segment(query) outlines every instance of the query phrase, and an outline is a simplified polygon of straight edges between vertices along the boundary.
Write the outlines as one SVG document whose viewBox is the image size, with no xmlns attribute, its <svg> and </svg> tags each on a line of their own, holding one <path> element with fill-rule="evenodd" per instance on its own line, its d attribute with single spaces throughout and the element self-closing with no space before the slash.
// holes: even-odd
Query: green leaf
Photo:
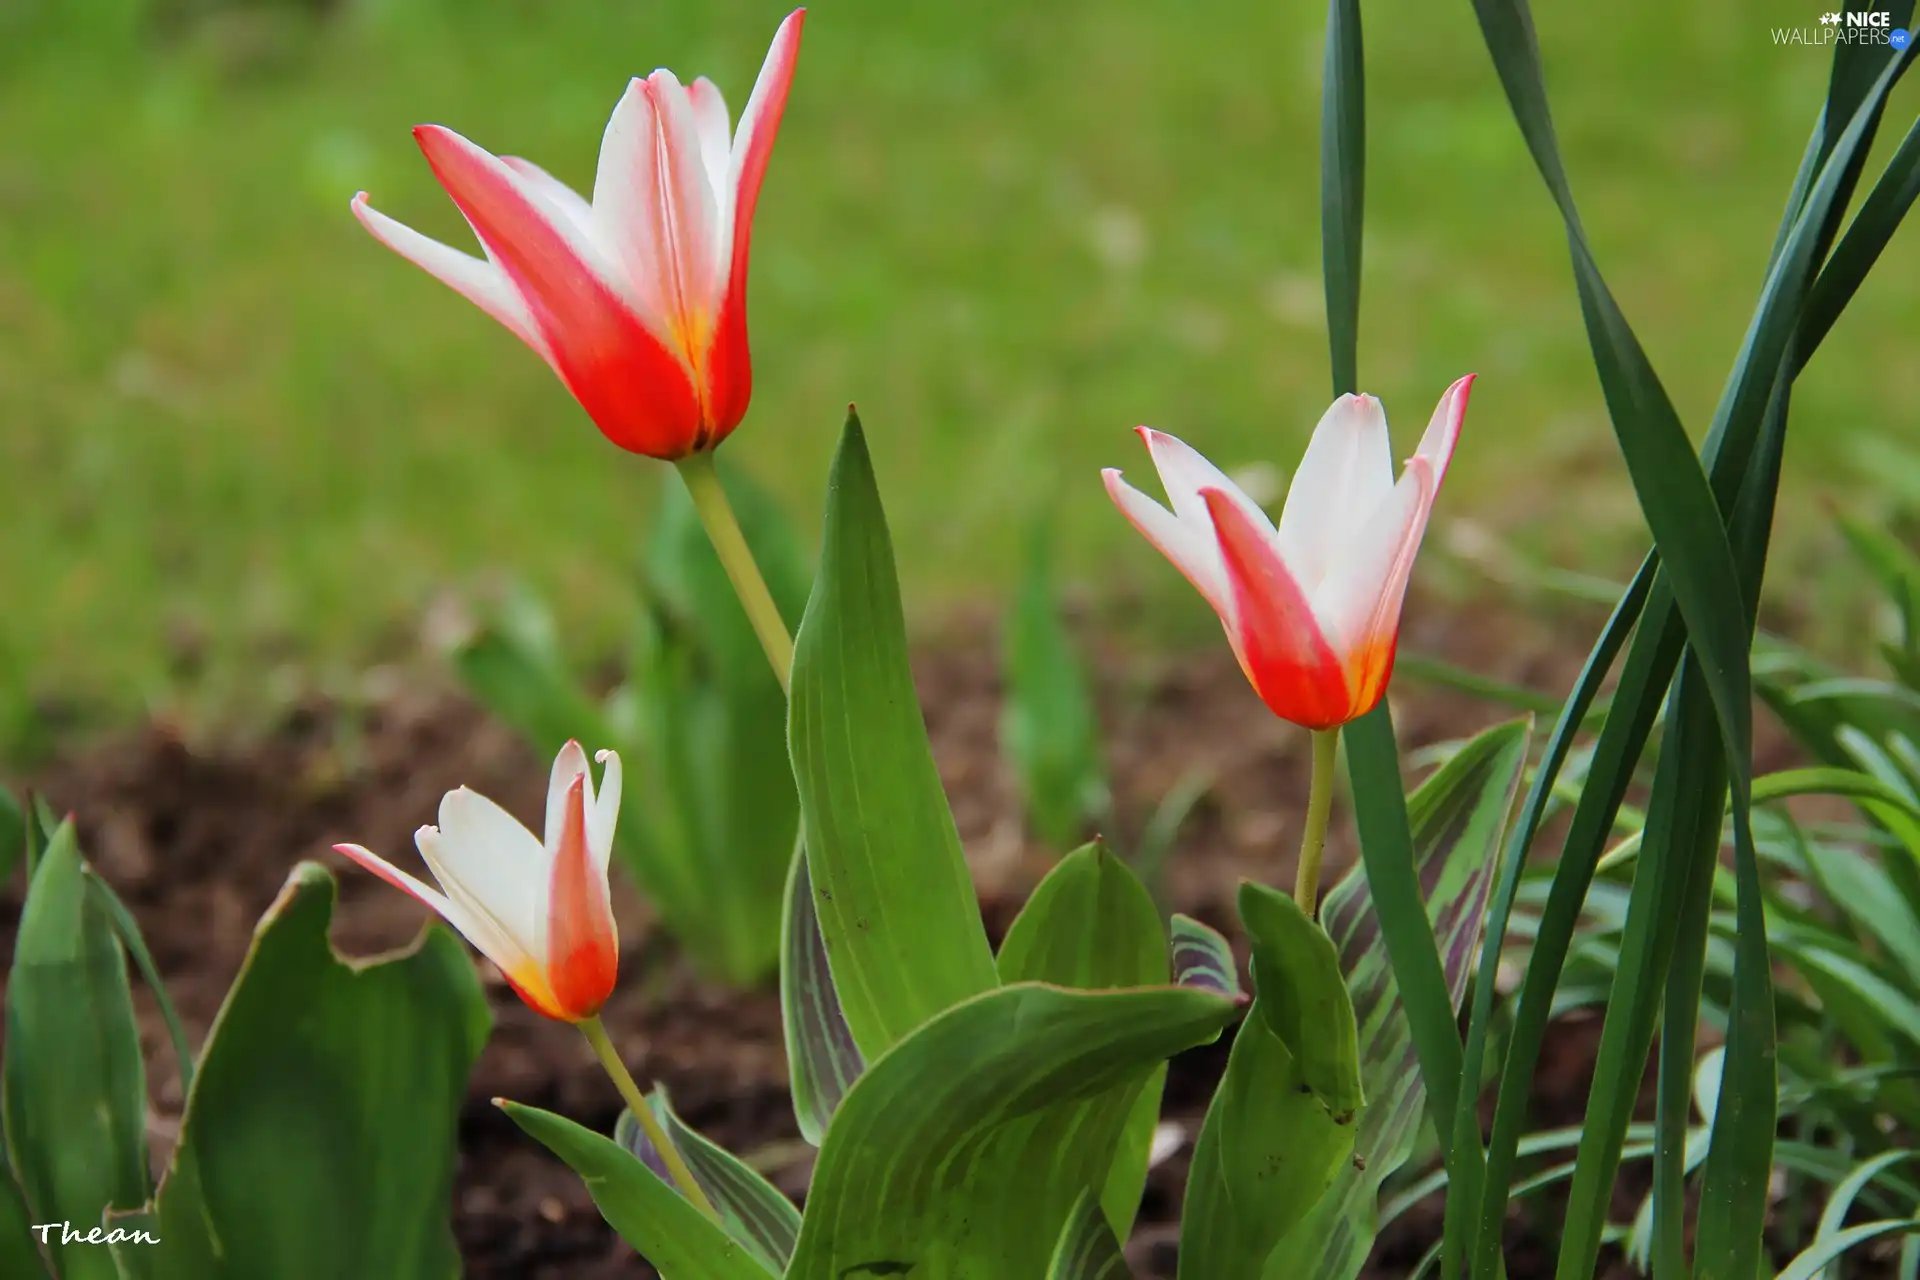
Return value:
<svg viewBox="0 0 1920 1280">
<path fill-rule="evenodd" d="M 817 1147 L 822 1142 L 832 1115 L 864 1068 L 864 1060 L 854 1040 L 833 984 L 827 952 L 820 931 L 804 848 L 795 844 L 782 921 L 782 963 L 779 970 L 783 1028 L 795 1116 L 804 1139 Z"/>
<path fill-rule="evenodd" d="M 1269 1256 L 1291 1228 L 1308 1214 L 1334 1184 L 1341 1168 L 1351 1166 L 1356 1125 L 1336 1123 L 1312 1092 L 1291 1052 L 1272 1031 L 1258 996 L 1236 1033 L 1225 1074 L 1210 1104 L 1193 1152 L 1182 1217 L 1179 1268 L 1181 1280 L 1269 1276 L 1276 1280 L 1300 1273 L 1267 1269 Z"/>
<path fill-rule="evenodd" d="M 99 907 L 110 923 L 118 940 L 133 958 L 161 1014 L 168 1031 L 176 1057 L 183 1095 L 191 1091 L 195 1067 L 190 1041 L 162 977 L 134 917 L 110 886 L 89 866 L 83 870 L 89 892 L 95 896 Z"/>
<path fill-rule="evenodd" d="M 579 1174 L 604 1218 L 649 1263 L 669 1280 L 761 1280 L 777 1273 L 756 1259 L 751 1249 L 733 1238 L 622 1146 L 559 1115 L 501 1099 L 497 1104 L 528 1134 L 534 1137 Z"/>
<path fill-rule="evenodd" d="M 1920 1234 L 1920 1218 L 1902 1218 L 1870 1222 L 1846 1229 L 1816 1242 L 1794 1258 L 1790 1264 L 1777 1275 L 1776 1280 L 1813 1280 L 1820 1272 L 1856 1246 L 1891 1236 Z"/>
<path fill-rule="evenodd" d="M 1816 1249 L 1829 1243 L 1843 1231 L 1847 1215 L 1863 1189 L 1894 1164 L 1918 1154 L 1910 1149 L 1896 1149 L 1884 1152 L 1863 1162 L 1834 1187 L 1822 1212 L 1815 1237 L 1809 1248 Z M 1839 1267 L 1835 1264 L 1827 1269 L 1825 1280 L 1841 1280 Z"/>
<path fill-rule="evenodd" d="M 1364 868 L 1355 868 L 1326 896 L 1321 915 L 1336 946 L 1359 1028 L 1361 1077 L 1369 1101 L 1355 1132 L 1354 1160 L 1338 1169 L 1334 1186 L 1275 1248 L 1267 1261 L 1270 1275 L 1311 1275 L 1326 1280 L 1351 1280 L 1364 1266 L 1379 1228 L 1381 1185 L 1411 1157 L 1427 1101 L 1408 1023 L 1374 911 Z M 1463 1001 L 1502 843 L 1528 753 L 1532 721 L 1523 719 L 1484 730 L 1423 781 L 1408 800 L 1415 864 L 1435 933 L 1450 1006 L 1456 1013 Z"/>
<path fill-rule="evenodd" d="M 1087 676 L 1056 606 L 1051 567 L 1051 547 L 1044 518 L 1033 530 L 1026 571 L 1007 623 L 1004 641 L 1005 698 L 1000 737 L 1019 782 L 1031 822 L 1039 836 L 1055 849 L 1069 849 L 1086 835 L 1089 824 L 1100 821 L 1110 810 L 1110 798 L 1100 749 L 1098 724 Z"/>
<path fill-rule="evenodd" d="M 1357 352 L 1361 275 L 1365 174 L 1364 59 L 1358 0 L 1329 0 L 1323 75 L 1321 126 L 1321 201 L 1323 256 L 1333 387 L 1335 396 L 1358 391 Z"/>
<path fill-rule="evenodd" d="M 73 824 L 60 824 L 38 862 L 22 911 L 6 995 L 6 1045 L 0 1084 L 9 1156 L 33 1223 L 70 1223 L 78 1232 L 100 1227 L 108 1208 L 132 1209 L 145 1202 L 151 1190 L 146 1133 L 145 1073 L 124 953 L 96 896 L 91 895 Z M 45 1252 L 62 1280 L 114 1277 L 113 1259 L 96 1244 L 64 1245 L 55 1230 Z"/>
<path fill-rule="evenodd" d="M 33 1224 L 22 1193 L 7 1162 L 0 1159 L 0 1274 L 25 1280 L 45 1280 L 48 1275 L 46 1263 L 36 1242 L 38 1236 L 30 1230 Z"/>
<path fill-rule="evenodd" d="M 1096 840 L 1061 859 L 1035 889 L 1004 938 L 996 963 L 1002 983 L 1037 982 L 1083 990 L 1163 986 L 1170 981 L 1169 948 L 1153 899 L 1130 868 Z M 1153 1131 L 1158 1120 L 1165 1073 L 1161 1067 L 1140 1088 L 1130 1081 L 1115 1087 L 1119 1094 L 1133 1098 L 1133 1111 L 1123 1130 L 1121 1143 L 1101 1196 L 1113 1234 L 1123 1238 L 1129 1233 L 1145 1187 Z M 1083 1103 L 1089 1117 L 1097 1117 L 1115 1102 L 1115 1097 L 1100 1096 Z"/>
<path fill-rule="evenodd" d="M 673 1110 L 664 1088 L 657 1086 L 648 1097 L 659 1123 L 718 1212 L 728 1236 L 746 1246 L 773 1275 L 783 1273 L 801 1228 L 801 1214 L 794 1204 L 754 1169 L 685 1124 Z M 669 1169 L 629 1109 L 622 1109 L 614 1134 L 616 1143 L 641 1160 L 665 1185 L 673 1186 Z"/>
<path fill-rule="evenodd" d="M 785 733 L 787 698 L 686 490 L 677 477 L 666 483 L 646 559 L 647 589 L 665 625 L 653 661 L 638 661 L 631 686 L 660 777 L 661 798 L 675 807 L 680 839 L 660 842 L 655 860 L 678 856 L 672 876 L 699 905 L 691 930 L 710 970 L 732 985 L 750 985 L 771 973 L 779 961 L 778 928 L 799 816 Z M 798 623 L 812 576 L 795 532 L 769 495 L 717 455 L 717 475 L 787 627 Z"/>
<path fill-rule="evenodd" d="M 1171 918 L 1171 959 L 1173 980 L 1179 985 L 1214 991 L 1236 999 L 1241 996 L 1237 964 L 1230 945 L 1221 934 L 1197 919 L 1177 913 Z"/>
<path fill-rule="evenodd" d="M 863 431 L 851 412 L 829 477 L 820 571 L 796 640 L 788 731 L 817 913 L 846 1020 L 864 1057 L 876 1059 L 926 1020 L 997 984 L 994 960 L 955 826 L 933 761 L 912 677 L 892 550 Z"/>
<path fill-rule="evenodd" d="M 1269 1029 L 1289 1048 L 1304 1083 L 1337 1124 L 1348 1124 L 1364 1104 L 1355 1013 L 1332 938 L 1286 894 L 1250 881 L 1242 881 L 1238 893 L 1239 912 L 1253 949 L 1252 969 L 1258 1004 Z"/>
<path fill-rule="evenodd" d="M 1082 1193 L 1062 1231 L 1046 1275 L 1046 1280 L 1133 1280 L 1133 1274 L 1127 1265 L 1118 1239 L 1102 1212 L 1095 1196 L 1090 1190 Z"/>
<path fill-rule="evenodd" d="M 0 786 L 0 884 L 10 879 L 14 868 L 24 856 L 27 838 L 26 818 L 17 800 L 5 787 Z"/>
<path fill-rule="evenodd" d="M 989 991 L 940 1014 L 873 1063 L 848 1094 L 821 1150 L 809 1193 L 800 1241 L 786 1280 L 856 1280 L 909 1274 L 916 1280 L 1043 1275 L 1080 1193 L 1105 1182 L 1138 1090 L 1169 1056 L 1202 1042 L 1238 1016 L 1238 1004 L 1211 993 L 1174 987 L 1086 992 L 1025 983 Z"/>
<path fill-rule="evenodd" d="M 434 924 L 406 952 L 373 961 L 343 961 L 328 944 L 336 882 L 320 863 L 302 862 L 260 923 L 243 966 L 212 1027 L 186 1107 L 178 1144 L 154 1203 L 126 1225 L 144 1224 L 162 1243 L 115 1249 L 127 1277 L 145 1280 L 297 1280 L 362 1276 L 455 1277 L 460 1264 L 448 1222 L 459 1115 L 470 1071 L 492 1022 L 473 965 L 453 933 Z"/>
</svg>

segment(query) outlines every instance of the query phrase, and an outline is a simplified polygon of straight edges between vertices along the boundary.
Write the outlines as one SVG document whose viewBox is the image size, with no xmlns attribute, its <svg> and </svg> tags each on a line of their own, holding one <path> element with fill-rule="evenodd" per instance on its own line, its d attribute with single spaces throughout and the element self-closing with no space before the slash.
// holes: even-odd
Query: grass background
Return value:
<svg viewBox="0 0 1920 1280">
<path fill-rule="evenodd" d="M 256 711 L 307 688 L 349 689 L 372 660 L 412 652 L 438 601 L 521 577 L 552 598 L 576 653 L 604 650 L 626 623 L 633 542 L 663 468 L 606 444 L 538 360 L 478 311 L 368 239 L 346 210 L 360 187 L 386 212 L 464 246 L 466 230 L 411 143 L 409 126 L 434 120 L 589 187 L 601 129 L 628 76 L 663 65 L 716 78 L 737 113 L 785 6 L 768 0 L 340 0 L 337 4 L 16 0 L 0 13 L 0 742 L 73 721 Z M 811 11 L 797 79 L 757 220 L 752 297 L 757 397 L 726 453 L 771 486 L 810 533 L 844 403 L 857 400 L 871 433 L 914 617 L 929 626 L 953 603 L 1006 592 L 1034 514 L 1053 512 L 1066 574 L 1112 599 L 1144 591 L 1154 635 L 1207 635 L 1204 609 L 1109 507 L 1096 471 L 1114 464 L 1151 483 L 1135 422 L 1172 430 L 1227 466 L 1290 462 L 1328 399 L 1318 271 L 1317 127 L 1322 6 L 1290 0 L 820 1 Z M 1431 539 L 1460 545 L 1463 530 L 1566 566 L 1618 573 L 1645 543 L 1590 367 L 1557 222 L 1500 95 L 1466 1 L 1368 5 L 1369 171 L 1361 368 L 1408 452 L 1442 388 L 1462 371 L 1483 374 Z M 1743 331 L 1783 199 L 1824 88 L 1828 56 L 1774 43 L 1771 27 L 1813 27 L 1819 6 L 1796 0 L 1549 2 L 1536 5 L 1556 116 L 1596 253 L 1689 425 L 1701 432 Z M 1906 229 L 1801 383 L 1771 596 L 1805 620 L 1851 617 L 1822 498 L 1872 513 L 1914 491 L 1917 234 Z M 1912 117 L 1911 83 L 1888 118 Z"/>
</svg>

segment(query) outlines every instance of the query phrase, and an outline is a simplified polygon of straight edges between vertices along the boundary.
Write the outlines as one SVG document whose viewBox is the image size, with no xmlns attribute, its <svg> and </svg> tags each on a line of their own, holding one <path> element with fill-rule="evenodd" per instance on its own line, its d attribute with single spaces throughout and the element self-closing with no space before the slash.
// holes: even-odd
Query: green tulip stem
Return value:
<svg viewBox="0 0 1920 1280">
<path fill-rule="evenodd" d="M 793 657 L 793 641 L 754 558 L 717 473 L 712 452 L 697 452 L 677 461 L 677 467 L 714 548 L 735 589 L 783 690 L 788 686 Z"/>
<path fill-rule="evenodd" d="M 1294 896 L 1297 903 L 1310 919 L 1316 917 L 1320 875 L 1329 822 L 1334 776 L 1337 765 L 1339 726 L 1312 731 L 1313 761 L 1307 809 L 1296 877 Z"/>
<path fill-rule="evenodd" d="M 646 1136 L 667 1166 L 673 1181 L 686 1199 L 715 1221 L 720 1221 L 717 1212 L 662 1126 L 611 1042 L 600 1019 L 596 1016 L 582 1020 L 577 1024 Z"/>
</svg>

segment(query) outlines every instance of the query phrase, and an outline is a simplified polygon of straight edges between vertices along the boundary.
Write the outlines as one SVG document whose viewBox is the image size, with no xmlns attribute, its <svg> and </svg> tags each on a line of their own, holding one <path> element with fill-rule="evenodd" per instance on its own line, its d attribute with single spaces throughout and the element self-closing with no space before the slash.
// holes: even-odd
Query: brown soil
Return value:
<svg viewBox="0 0 1920 1280">
<path fill-rule="evenodd" d="M 132 905 L 195 1042 L 203 1036 L 241 960 L 253 926 L 299 858 L 319 858 L 340 873 L 336 945 L 359 955 L 406 943 L 422 925 L 422 909 L 331 854 L 330 843 L 344 838 L 399 852 L 449 788 L 466 783 L 534 823 L 544 802 L 544 762 L 473 706 L 445 689 L 415 689 L 352 721 L 324 705 L 298 713 L 267 739 L 236 748 L 194 748 L 160 725 L 69 756 L 30 779 L 58 806 L 76 811 L 89 855 Z M 1195 763 L 1210 765 L 1219 781 L 1184 829 L 1169 870 L 1168 895 L 1178 907 L 1222 926 L 1239 876 L 1286 884 L 1305 781 L 1307 736 L 1265 712 L 1222 647 L 1198 655 L 1148 664 L 1107 654 L 1100 663 L 1110 762 L 1124 820 L 1134 822 Z M 463 1120 L 454 1227 L 474 1280 L 604 1280 L 652 1275 L 600 1219 L 577 1179 L 488 1104 L 497 1095 L 553 1109 L 606 1132 L 618 1101 L 579 1038 L 525 1010 L 488 970 L 498 1024 L 473 1077 Z M 812 1153 L 799 1140 L 787 1102 L 778 1005 L 770 993 L 730 993 L 696 979 L 658 936 L 642 902 L 618 904 L 626 936 L 621 989 L 603 1015 L 637 1077 L 665 1082 L 687 1120 L 734 1151 L 753 1155 L 788 1193 L 803 1196 Z M 996 749 L 999 683 L 991 645 L 945 643 L 921 655 L 918 678 L 934 748 L 993 928 L 1004 928 L 1051 856 L 1024 839 L 1014 790 Z M 1556 628 L 1500 610 L 1415 608 L 1402 644 L 1483 670 L 1546 691 L 1564 692 L 1581 659 L 1587 624 Z M 1411 748 L 1472 732 L 1511 713 L 1500 707 L 1401 680 L 1392 699 L 1402 742 Z M 1541 1071 L 1535 1118 L 1544 1125 L 1577 1122 L 1584 1105 L 1594 1034 L 1575 1026 L 1552 1041 Z M 1171 1277 L 1184 1152 L 1155 1171 L 1131 1252 L 1140 1275 Z M 1196 1127 L 1225 1059 L 1226 1042 L 1176 1059 L 1169 1080 L 1166 1114 Z M 1403 1275 L 1438 1233 L 1437 1212 L 1410 1212 L 1379 1244 L 1373 1276 Z M 145 1008 L 157 1137 L 163 1145 L 183 1101 L 162 1030 Z M 1353 856 L 1350 822 L 1336 813 L 1330 858 L 1344 866 Z M 1515 1220 L 1515 1276 L 1549 1273 L 1521 1265 L 1534 1248 L 1524 1219 Z M 10 950 L 19 888 L 0 898 L 0 946 Z"/>
</svg>

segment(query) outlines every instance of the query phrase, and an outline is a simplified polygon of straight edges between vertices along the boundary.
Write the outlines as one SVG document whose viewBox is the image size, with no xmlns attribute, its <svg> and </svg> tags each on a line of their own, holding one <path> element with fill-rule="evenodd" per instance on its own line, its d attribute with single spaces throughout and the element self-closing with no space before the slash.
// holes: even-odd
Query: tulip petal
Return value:
<svg viewBox="0 0 1920 1280">
<path fill-rule="evenodd" d="M 1366 713 L 1377 702 L 1391 672 L 1404 597 L 1435 495 L 1432 466 L 1421 456 L 1411 460 L 1390 495 L 1351 547 L 1344 550 L 1313 599 L 1314 607 L 1331 644 L 1340 656 L 1355 703 L 1355 715 Z"/>
<path fill-rule="evenodd" d="M 1177 518 L 1172 512 L 1125 482 L 1119 469 L 1107 468 L 1101 472 L 1109 496 L 1138 531 L 1189 580 L 1223 619 L 1229 617 L 1233 606 L 1219 552 L 1210 530 L 1203 532 Z"/>
<path fill-rule="evenodd" d="M 443 894 L 363 847 L 355 844 L 336 844 L 332 848 L 389 884 L 404 891 L 437 913 L 504 974 L 524 1001 L 542 1011 L 553 1002 L 538 961 L 522 949 L 486 912 L 473 910 L 470 903 Z"/>
<path fill-rule="evenodd" d="M 697 368 L 704 352 L 717 298 L 716 227 L 719 207 L 706 174 L 689 94 L 668 71 L 658 70 L 650 78 L 633 80 L 609 121 L 601 150 L 592 203 L 596 222 L 651 327 L 669 341 L 689 369 Z"/>
<path fill-rule="evenodd" d="M 567 217 L 572 226 L 584 240 L 595 243 L 597 234 L 591 207 L 587 199 L 534 162 L 515 156 L 501 156 L 500 161 L 522 179 L 531 188 Z"/>
<path fill-rule="evenodd" d="M 1378 399 L 1364 395 L 1343 395 L 1334 401 L 1316 427 L 1289 488 L 1279 524 L 1279 553 L 1311 594 L 1326 577 L 1340 555 L 1365 526 L 1393 488 L 1394 472 L 1386 419 Z"/>
<path fill-rule="evenodd" d="M 699 408 L 687 369 L 647 326 L 606 255 L 536 183 L 459 135 L 438 126 L 421 126 L 414 133 L 431 167 L 528 306 L 560 376 L 603 432 L 624 448 L 661 457 L 683 456 L 698 430 Z"/>
<path fill-rule="evenodd" d="M 737 425 L 750 403 L 752 377 L 747 324 L 747 280 L 753 217 L 789 92 L 799 49 L 805 9 L 796 9 L 781 23 L 739 122 L 731 148 L 731 215 L 728 226 L 727 276 L 705 375 L 704 399 L 711 424 L 721 439 Z"/>
<path fill-rule="evenodd" d="M 595 1014 L 615 987 L 618 965 L 618 942 L 606 874 L 589 845 L 586 811 L 587 776 L 577 775 L 566 794 L 561 836 L 552 865 L 548 901 L 547 977 L 558 1007 L 570 1021 Z"/>
<path fill-rule="evenodd" d="M 488 914 L 520 949 L 537 958 L 546 953 L 547 873 L 550 857 L 537 838 L 513 817 L 488 798 L 464 787 L 446 793 L 439 808 L 439 828 L 425 827 L 416 839 L 423 857 L 450 897 L 470 902 L 473 909 Z"/>
<path fill-rule="evenodd" d="M 1417 455 L 1426 459 L 1433 468 L 1433 484 L 1436 491 L 1444 480 L 1460 431 L 1476 374 L 1468 374 L 1457 380 L 1444 392 L 1431 418 L 1417 451 Z"/>
<path fill-rule="evenodd" d="M 1223 562 L 1234 600 L 1228 636 L 1250 682 L 1275 715 L 1310 728 L 1327 728 L 1347 721 L 1350 698 L 1341 664 L 1320 629 L 1307 599 L 1265 531 L 1251 521 L 1229 494 L 1211 486 L 1200 491 L 1218 531 Z"/>
<path fill-rule="evenodd" d="M 491 260 L 476 257 L 435 240 L 371 208 L 366 192 L 359 192 L 352 201 L 352 214 L 379 242 L 429 273 L 481 308 L 550 363 L 553 359 L 528 307 L 503 270 Z"/>
<path fill-rule="evenodd" d="M 730 258 L 730 226 L 733 191 L 731 176 L 731 117 L 720 89 L 711 79 L 701 76 L 687 87 L 703 165 L 719 211 L 720 251 Z"/>
<path fill-rule="evenodd" d="M 587 756 L 577 740 L 569 739 L 556 755 L 550 774 L 545 813 L 544 848 L 549 854 L 558 847 L 566 817 L 567 795 L 575 780 L 588 773 Z M 589 774 L 587 786 L 591 791 L 591 779 Z"/>
<path fill-rule="evenodd" d="M 1274 527 L 1264 511 L 1240 487 L 1197 451 L 1174 436 L 1141 425 L 1136 431 L 1146 443 L 1176 515 L 1183 522 L 1196 529 L 1210 529 L 1213 524 L 1202 491 L 1210 488 L 1220 491 L 1265 538 L 1274 538 Z"/>
<path fill-rule="evenodd" d="M 602 782 L 587 813 L 588 840 L 603 875 L 610 864 L 614 836 L 622 798 L 623 782 L 622 764 L 616 751 L 604 749 L 596 753 L 596 759 L 603 764 Z"/>
</svg>

